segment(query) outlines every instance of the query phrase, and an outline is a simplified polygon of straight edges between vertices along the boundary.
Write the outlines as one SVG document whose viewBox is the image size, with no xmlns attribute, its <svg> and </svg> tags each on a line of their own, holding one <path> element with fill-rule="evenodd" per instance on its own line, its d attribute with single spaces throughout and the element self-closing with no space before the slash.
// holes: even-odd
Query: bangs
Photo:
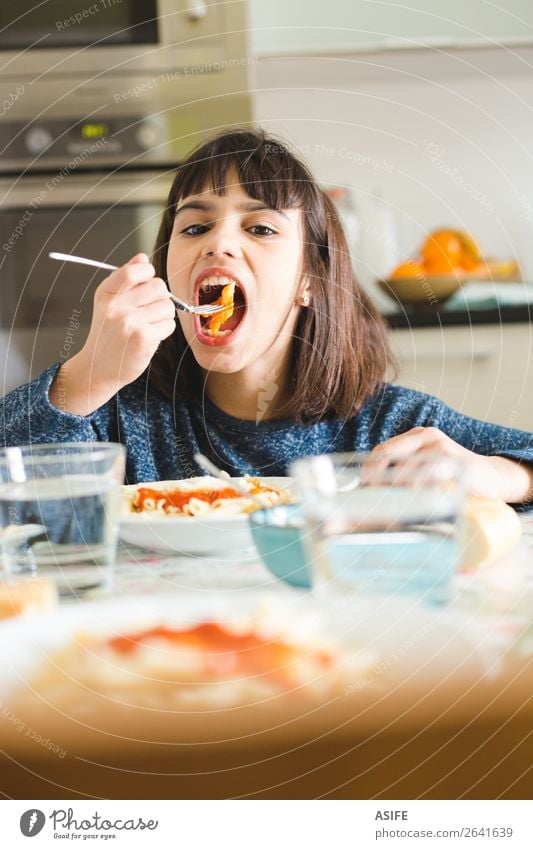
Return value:
<svg viewBox="0 0 533 849">
<path fill-rule="evenodd" d="M 316 184 L 307 168 L 280 143 L 256 132 L 237 131 L 211 140 L 200 146 L 179 169 L 174 183 L 171 200 L 174 206 L 186 197 L 195 196 L 211 191 L 220 196 L 225 194 L 228 188 L 228 180 L 233 173 L 237 174 L 240 185 L 252 199 L 259 201 L 268 207 L 277 210 L 308 207 L 317 200 Z"/>
</svg>

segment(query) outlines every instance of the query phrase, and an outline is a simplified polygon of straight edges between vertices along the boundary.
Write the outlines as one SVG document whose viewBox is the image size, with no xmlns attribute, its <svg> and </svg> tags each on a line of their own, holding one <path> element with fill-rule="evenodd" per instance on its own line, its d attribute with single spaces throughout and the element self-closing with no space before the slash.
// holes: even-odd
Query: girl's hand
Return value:
<svg viewBox="0 0 533 849">
<path fill-rule="evenodd" d="M 69 412 L 85 415 L 103 404 L 124 386 L 135 380 L 146 368 L 161 341 L 171 335 L 175 328 L 175 309 L 163 280 L 155 277 L 155 272 L 146 254 L 138 254 L 125 265 L 114 271 L 99 285 L 95 293 L 92 321 L 88 336 L 82 350 L 63 365 L 51 390 L 50 398 L 53 403 Z M 58 395 L 64 403 L 58 404 Z"/>
<path fill-rule="evenodd" d="M 391 461 L 406 459 L 414 455 L 421 456 L 433 453 L 443 457 L 456 458 L 464 470 L 467 491 L 472 495 L 501 499 L 511 503 L 527 501 L 533 497 L 533 467 L 498 456 L 485 456 L 477 454 L 463 447 L 435 427 L 416 427 L 386 441 L 374 449 L 372 456 L 381 464 L 385 465 Z"/>
</svg>

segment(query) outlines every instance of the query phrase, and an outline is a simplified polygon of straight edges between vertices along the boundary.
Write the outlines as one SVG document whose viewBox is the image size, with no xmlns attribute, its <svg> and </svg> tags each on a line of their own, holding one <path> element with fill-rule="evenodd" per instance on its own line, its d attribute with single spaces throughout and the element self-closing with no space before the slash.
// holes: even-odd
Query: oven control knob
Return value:
<svg viewBox="0 0 533 849">
<path fill-rule="evenodd" d="M 39 154 L 50 145 L 53 140 L 52 134 L 44 127 L 37 126 L 28 131 L 25 137 L 25 145 L 29 152 L 33 154 Z"/>
<path fill-rule="evenodd" d="M 158 126 L 152 122 L 144 122 L 136 129 L 135 138 L 137 143 L 143 150 L 149 150 L 157 145 L 161 139 L 161 134 L 159 126 Z"/>
</svg>

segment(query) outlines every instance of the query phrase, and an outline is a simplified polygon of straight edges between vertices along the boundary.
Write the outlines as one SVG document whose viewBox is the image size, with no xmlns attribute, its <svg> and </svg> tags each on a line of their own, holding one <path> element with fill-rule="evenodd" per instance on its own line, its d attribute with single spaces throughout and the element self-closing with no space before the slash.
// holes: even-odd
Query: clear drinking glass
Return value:
<svg viewBox="0 0 533 849">
<path fill-rule="evenodd" d="M 110 580 L 115 560 L 122 484 L 124 479 L 125 450 L 122 445 L 111 443 L 59 443 L 6 448 L 0 451 L 0 536 L 3 571 L 13 577 L 38 575 L 52 577 L 62 595 L 79 595 L 90 589 L 106 585 Z"/>
<path fill-rule="evenodd" d="M 300 497 L 307 531 L 305 535 L 314 589 L 317 593 L 332 592 L 390 595 L 405 594 L 418 596 L 434 604 L 447 601 L 450 582 L 458 562 L 458 523 L 463 500 L 462 470 L 454 459 L 440 456 L 413 456 L 401 461 L 377 460 L 375 455 L 350 453 L 309 457 L 295 462 L 289 469 Z"/>
</svg>

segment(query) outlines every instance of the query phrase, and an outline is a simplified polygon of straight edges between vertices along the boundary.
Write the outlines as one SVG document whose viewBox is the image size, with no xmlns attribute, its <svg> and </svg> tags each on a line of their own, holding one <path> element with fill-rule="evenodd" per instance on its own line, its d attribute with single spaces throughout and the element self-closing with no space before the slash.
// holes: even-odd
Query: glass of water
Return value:
<svg viewBox="0 0 533 849">
<path fill-rule="evenodd" d="M 62 443 L 11 447 L 0 450 L 0 540 L 3 571 L 13 577 L 52 576 L 61 595 L 80 595 L 89 590 L 105 587 L 110 581 L 115 560 L 122 485 L 124 479 L 125 449 L 119 443 Z"/>
<path fill-rule="evenodd" d="M 457 462 L 453 458 L 431 455 L 413 456 L 399 461 L 373 455 L 349 453 L 310 457 L 294 462 L 290 471 L 300 497 L 307 531 L 305 536 L 314 589 L 318 593 L 355 593 L 416 596 L 432 603 L 444 603 L 448 597 L 450 582 L 457 565 L 459 551 L 458 526 L 463 500 L 462 474 Z"/>
</svg>

